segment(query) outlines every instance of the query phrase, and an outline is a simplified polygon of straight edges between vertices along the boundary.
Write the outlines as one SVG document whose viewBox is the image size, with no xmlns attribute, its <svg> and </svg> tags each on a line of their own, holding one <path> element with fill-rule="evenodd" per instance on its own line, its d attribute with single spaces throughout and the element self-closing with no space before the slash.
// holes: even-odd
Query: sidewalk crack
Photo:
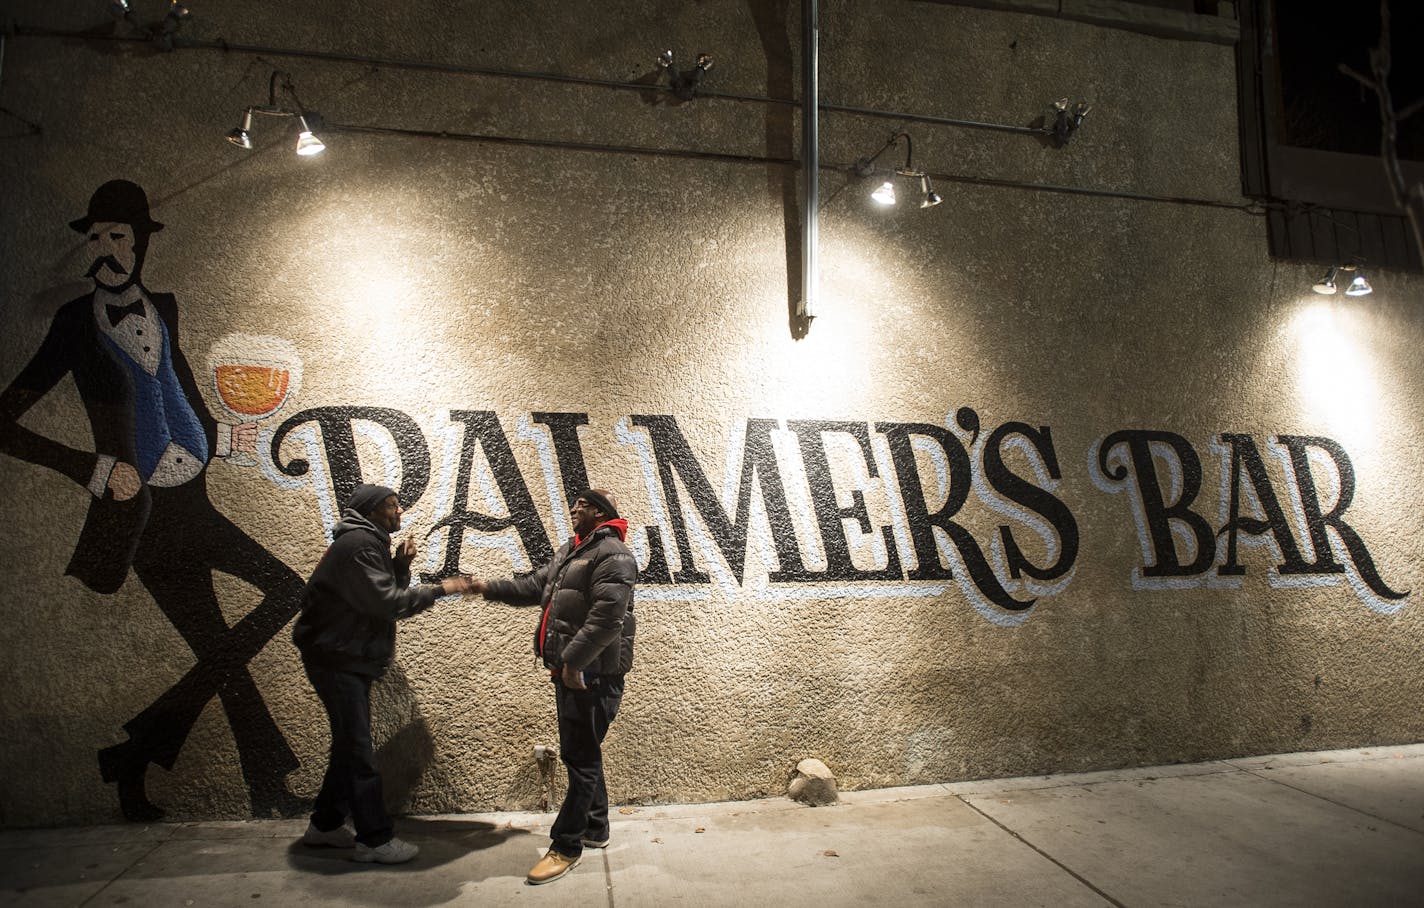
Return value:
<svg viewBox="0 0 1424 908">
<path fill-rule="evenodd" d="M 135 867 L 153 854 L 170 840 L 166 837 L 155 843 L 152 848 L 137 857 L 129 864 L 107 881 L 89 897 L 78 903 L 79 907 L 92 903 L 96 899 L 114 883 L 123 878 Z"/>
<path fill-rule="evenodd" d="M 608 855 L 608 849 L 604 848 L 601 855 L 603 864 L 608 904 L 608 908 L 615 908 L 613 885 L 611 877 L 611 872 L 610 861 Z"/>
<path fill-rule="evenodd" d="M 1360 814 L 1382 823 L 1386 823 L 1419 835 L 1424 835 L 1424 830 L 1420 830 L 1389 818 L 1377 815 L 1361 808 L 1320 794 L 1279 779 L 1263 775 L 1261 771 L 1250 769 L 1242 769 L 1240 771 L 1272 784 L 1280 785 L 1309 796 Z"/>
<path fill-rule="evenodd" d="M 1124 904 L 1111 896 L 1086 878 L 1006 825 L 957 794 L 956 799 L 1018 841 L 1058 867 L 1105 900 L 1117 908 L 1127 908 Z"/>
</svg>

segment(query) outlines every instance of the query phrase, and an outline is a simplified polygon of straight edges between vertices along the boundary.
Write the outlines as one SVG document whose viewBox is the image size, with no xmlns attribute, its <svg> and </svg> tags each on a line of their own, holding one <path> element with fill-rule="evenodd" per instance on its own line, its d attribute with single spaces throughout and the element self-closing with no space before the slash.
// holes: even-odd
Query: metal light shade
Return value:
<svg viewBox="0 0 1424 908">
<path fill-rule="evenodd" d="M 1337 289 L 1335 281 L 1338 269 L 1332 266 L 1321 280 L 1312 286 L 1314 292 L 1325 295 L 1332 295 L 1336 293 Z"/>
<path fill-rule="evenodd" d="M 241 148 L 249 150 L 254 147 L 250 137 L 249 131 L 251 127 L 252 113 L 250 108 L 245 111 L 241 125 L 227 134 L 227 141 Z"/>
<path fill-rule="evenodd" d="M 300 156 L 311 156 L 319 154 L 325 150 L 326 146 L 312 132 L 308 125 L 305 116 L 299 116 L 301 130 L 296 147 L 296 153 Z"/>
<path fill-rule="evenodd" d="M 896 193 L 892 180 L 887 179 L 883 184 L 872 193 L 871 198 L 876 202 L 883 205 L 892 205 L 896 204 Z"/>
<path fill-rule="evenodd" d="M 1354 297 L 1368 295 L 1372 293 L 1372 287 L 1362 274 L 1356 274 L 1350 285 L 1345 291 L 1345 295 Z"/>
<path fill-rule="evenodd" d="M 924 197 L 919 208 L 928 208 L 942 203 L 942 198 L 932 187 L 927 175 L 921 174 L 921 186 Z"/>
</svg>

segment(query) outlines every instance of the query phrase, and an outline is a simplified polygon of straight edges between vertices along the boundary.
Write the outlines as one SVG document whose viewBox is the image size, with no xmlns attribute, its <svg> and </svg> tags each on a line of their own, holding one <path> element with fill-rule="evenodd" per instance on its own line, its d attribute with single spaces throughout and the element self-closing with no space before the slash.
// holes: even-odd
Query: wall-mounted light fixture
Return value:
<svg viewBox="0 0 1424 908">
<path fill-rule="evenodd" d="M 1360 265 L 1356 264 L 1331 266 L 1322 278 L 1311 287 L 1314 292 L 1324 295 L 1334 295 L 1338 289 L 1338 282 L 1342 273 L 1347 276 L 1353 276 L 1345 290 L 1345 295 L 1354 297 L 1368 295 L 1374 291 L 1365 277 Z"/>
<path fill-rule="evenodd" d="M 170 0 L 168 11 L 162 20 L 151 24 L 145 24 L 138 21 L 128 0 L 108 0 L 107 4 L 110 15 L 117 20 L 126 24 L 136 33 L 149 40 L 162 51 L 173 51 L 175 38 L 183 23 L 190 15 L 189 9 L 177 0 Z"/>
<path fill-rule="evenodd" d="M 920 208 L 933 207 L 941 202 L 942 198 L 933 188 L 927 174 L 913 166 L 911 137 L 905 131 L 898 131 L 876 152 L 870 156 L 862 158 L 856 163 L 856 173 L 862 177 L 869 177 L 877 173 L 873 165 L 877 159 L 903 138 L 906 146 L 906 158 L 903 166 L 895 168 L 871 194 L 871 198 L 878 203 L 889 206 L 897 205 L 896 177 L 901 177 L 919 180 Z"/>
<path fill-rule="evenodd" d="M 298 99 L 290 75 L 278 70 L 273 72 L 269 81 L 269 100 L 266 106 L 250 106 L 245 109 L 241 124 L 226 135 L 227 141 L 240 148 L 248 150 L 253 148 L 250 132 L 253 114 L 296 119 L 299 134 L 295 149 L 299 156 L 311 156 L 321 153 L 326 147 L 314 132 L 321 126 L 320 115 L 303 107 Z M 291 98 L 292 106 L 279 104 L 278 99 L 279 90 Z"/>
<path fill-rule="evenodd" d="M 658 59 L 658 65 L 668 71 L 672 90 L 677 97 L 683 100 L 690 100 L 696 95 L 706 73 L 713 65 L 713 58 L 705 53 L 698 53 L 693 69 L 679 72 L 673 65 L 673 50 L 664 50 Z"/>
<path fill-rule="evenodd" d="M 1054 146 L 1060 148 L 1066 146 L 1092 108 L 1086 101 L 1080 101 L 1069 110 L 1070 103 L 1067 97 L 1053 101 L 1054 119 L 1051 129 Z"/>
</svg>

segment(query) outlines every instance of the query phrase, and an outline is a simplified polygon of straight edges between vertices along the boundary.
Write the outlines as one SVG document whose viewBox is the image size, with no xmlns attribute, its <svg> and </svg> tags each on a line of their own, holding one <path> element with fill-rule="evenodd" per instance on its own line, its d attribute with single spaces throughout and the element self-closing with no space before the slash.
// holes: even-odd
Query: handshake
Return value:
<svg viewBox="0 0 1424 908">
<path fill-rule="evenodd" d="M 440 581 L 440 596 L 484 596 L 484 581 L 468 574 L 456 574 Z M 402 568 L 409 572 L 411 562 L 416 558 L 416 541 L 412 539 L 403 539 L 392 554 L 393 561 Z"/>
<path fill-rule="evenodd" d="M 487 581 L 465 574 L 459 574 L 453 577 L 446 578 L 438 584 L 441 596 L 454 595 L 469 596 L 484 595 Z M 417 553 L 416 543 L 411 539 L 407 538 L 397 545 L 393 553 L 393 560 L 403 569 L 407 570 Z"/>
<path fill-rule="evenodd" d="M 453 577 L 446 578 L 440 582 L 441 595 L 451 595 L 472 596 L 483 595 L 486 587 L 486 581 L 466 574 L 460 574 Z"/>
</svg>

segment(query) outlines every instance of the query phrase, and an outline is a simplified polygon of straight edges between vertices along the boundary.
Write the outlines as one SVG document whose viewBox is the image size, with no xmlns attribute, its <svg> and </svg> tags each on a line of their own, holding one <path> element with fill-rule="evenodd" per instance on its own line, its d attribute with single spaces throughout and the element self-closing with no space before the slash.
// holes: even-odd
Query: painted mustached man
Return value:
<svg viewBox="0 0 1424 908">
<path fill-rule="evenodd" d="M 113 180 L 97 188 L 85 216 L 69 222 L 84 238 L 94 290 L 60 308 L 35 356 L 0 395 L 0 452 L 68 476 L 90 499 L 88 513 L 66 572 L 97 593 L 114 594 L 132 571 L 194 653 L 195 663 L 185 676 L 124 726 L 129 739 L 98 752 L 102 779 L 116 785 L 122 814 L 131 821 L 151 821 L 163 815 L 145 793 L 145 773 L 151 762 L 171 769 L 193 725 L 215 694 L 230 724 L 254 816 L 285 815 L 303 806 L 286 790 L 284 776 L 299 765 L 246 667 L 248 662 L 297 611 L 301 579 L 213 507 L 206 492 L 206 471 L 212 457 L 255 446 L 255 425 L 221 426 L 210 416 L 178 340 L 178 307 L 173 295 L 149 291 L 140 280 L 151 236 L 165 226 L 151 218 L 145 192 L 131 181 Z M 83 405 L 95 450 L 81 450 L 26 428 L 18 421 L 66 376 L 71 376 Z M 214 570 L 238 577 L 262 591 L 262 601 L 230 628 L 214 591 Z"/>
<path fill-rule="evenodd" d="M 396 837 L 384 805 L 382 779 L 375 763 L 370 730 L 370 688 L 388 667 L 395 649 L 396 622 L 427 610 L 439 595 L 474 593 L 476 583 L 467 576 L 448 577 L 438 584 L 410 586 L 410 565 L 417 551 L 409 537 L 391 553 L 391 534 L 400 529 L 403 510 L 394 489 L 363 483 L 353 491 L 330 544 L 302 594 L 302 612 L 292 632 L 308 676 L 328 715 L 332 738 L 329 763 L 303 841 L 307 846 L 354 847 L 353 861 L 394 864 L 412 860 L 419 848 Z M 350 817 L 355 833 L 343 824 Z"/>
<path fill-rule="evenodd" d="M 568 791 L 551 830 L 551 847 L 527 875 L 526 882 L 537 885 L 559 879 L 579 863 L 584 847 L 603 848 L 608 844 L 610 832 L 601 745 L 622 700 L 625 674 L 631 669 L 636 622 L 632 610 L 637 563 L 624 543 L 628 523 L 619 517 L 614 497 L 604 489 L 590 489 L 580 494 L 570 509 L 575 536 L 559 549 L 551 562 L 527 577 L 493 581 L 476 580 L 473 587 L 488 599 L 516 606 L 543 605 L 534 648 L 552 674 L 560 740 L 560 755 L 568 774 Z"/>
</svg>

